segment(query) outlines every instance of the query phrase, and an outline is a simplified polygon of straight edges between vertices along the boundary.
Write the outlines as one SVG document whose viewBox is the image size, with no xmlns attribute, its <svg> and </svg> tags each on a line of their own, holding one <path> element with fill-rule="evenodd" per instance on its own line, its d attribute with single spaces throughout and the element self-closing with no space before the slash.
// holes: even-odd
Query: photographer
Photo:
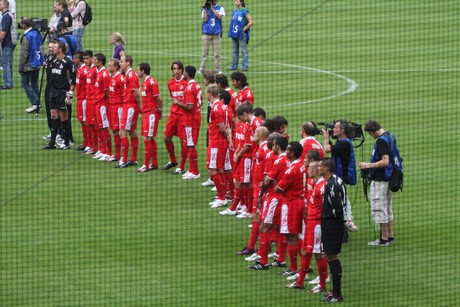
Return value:
<svg viewBox="0 0 460 307">
<path fill-rule="evenodd" d="M 374 241 L 368 243 L 369 245 L 378 246 L 386 246 L 394 240 L 393 227 L 392 193 L 389 187 L 389 180 L 387 175 L 386 177 L 387 168 L 392 168 L 390 165 L 390 157 L 392 153 L 389 146 L 386 141 L 380 137 L 387 133 L 376 120 L 369 120 L 365 125 L 365 131 L 376 140 L 370 163 L 362 162 L 358 164 L 361 170 L 371 169 L 370 176 L 371 181 L 370 190 L 370 195 L 371 211 L 374 222 L 380 224 L 381 233 L 381 237 Z"/>
<path fill-rule="evenodd" d="M 225 15 L 225 11 L 223 7 L 217 4 L 217 0 L 208 0 L 203 4 L 202 13 L 202 59 L 200 67 L 198 71 L 202 73 L 205 71 L 209 48 L 212 42 L 214 54 L 214 64 L 216 72 L 220 74 L 222 73 L 222 67 L 220 61 L 220 47 L 222 32 L 222 19 Z"/>
<path fill-rule="evenodd" d="M 39 72 L 44 60 L 44 58 L 40 48 L 42 44 L 42 37 L 39 31 L 33 28 L 31 20 L 27 17 L 23 17 L 20 22 L 21 28 L 25 31 L 21 41 L 21 49 L 19 61 L 19 73 L 21 76 L 21 86 L 30 102 L 31 106 L 24 111 L 31 113 L 35 111 L 39 108 L 39 93 L 38 86 Z"/>
<path fill-rule="evenodd" d="M 356 184 L 356 170 L 354 152 L 354 148 L 352 143 L 348 136 L 351 132 L 352 127 L 350 125 L 348 121 L 342 119 L 335 122 L 332 132 L 337 141 L 333 146 L 330 140 L 330 131 L 325 127 L 322 128 L 322 132 L 324 139 L 324 151 L 331 154 L 336 166 L 335 174 L 343 180 L 345 184 L 354 185 Z M 357 231 L 358 227 L 354 224 L 350 201 L 347 199 L 346 207 L 344 211 L 345 224 L 349 231 Z"/>
</svg>

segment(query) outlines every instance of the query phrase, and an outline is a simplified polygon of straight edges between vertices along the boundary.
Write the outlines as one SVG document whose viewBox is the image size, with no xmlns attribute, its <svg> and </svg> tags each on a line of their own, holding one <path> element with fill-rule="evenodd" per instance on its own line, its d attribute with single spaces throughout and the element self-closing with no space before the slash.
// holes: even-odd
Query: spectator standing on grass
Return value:
<svg viewBox="0 0 460 307">
<path fill-rule="evenodd" d="M 251 16 L 246 8 L 245 1 L 243 0 L 235 0 L 236 7 L 233 12 L 228 33 L 228 35 L 232 40 L 233 53 L 232 64 L 229 68 L 231 70 L 238 70 L 239 53 L 240 47 L 242 54 L 242 71 L 247 71 L 248 67 L 249 57 L 247 47 L 250 37 L 250 29 L 253 24 L 253 21 Z"/>
<path fill-rule="evenodd" d="M 121 56 L 122 58 L 125 54 L 125 51 L 124 46 L 126 43 L 126 41 L 122 35 L 118 32 L 113 32 L 110 38 L 110 40 L 111 44 L 115 46 L 114 47 L 113 56 L 112 57 L 118 60 L 121 60 Z"/>
<path fill-rule="evenodd" d="M 33 28 L 30 19 L 27 17 L 23 17 L 20 23 L 21 27 L 24 31 L 24 34 L 21 40 L 21 48 L 18 71 L 21 76 L 21 85 L 30 103 L 30 107 L 24 110 L 29 113 L 36 111 L 40 107 L 39 104 L 40 99 L 39 95 L 38 82 L 40 69 L 44 61 L 44 57 L 40 50 L 42 43 L 42 37 L 39 31 Z"/>
<path fill-rule="evenodd" d="M 225 15 L 225 11 L 223 7 L 217 4 L 218 0 L 211 0 L 204 3 L 210 3 L 210 5 L 204 5 L 201 12 L 202 20 L 202 59 L 199 71 L 201 73 L 205 72 L 209 49 L 211 44 L 213 45 L 214 57 L 214 64 L 215 72 L 222 73 L 222 66 L 220 62 L 220 48 L 222 33 L 222 19 Z"/>
<path fill-rule="evenodd" d="M 14 50 L 16 46 L 13 36 L 13 27 L 15 30 L 15 20 L 12 16 L 9 10 L 9 0 L 0 0 L 0 9 L 2 13 L 2 17 L 0 31 L 0 38 L 2 49 L 2 59 L 1 59 L 3 70 L 3 87 L 0 87 L 0 90 L 5 90 L 13 88 L 13 56 Z"/>
<path fill-rule="evenodd" d="M 394 168 L 393 163 L 389 163 L 392 152 L 387 142 L 381 137 L 388 134 L 376 120 L 369 120 L 365 125 L 365 131 L 376 140 L 370 163 L 363 162 L 359 163 L 360 169 L 371 169 L 370 176 L 371 181 L 370 190 L 370 194 L 371 212 L 374 222 L 380 224 L 381 236 L 377 240 L 367 243 L 370 245 L 379 246 L 386 246 L 394 240 L 393 225 L 392 192 L 389 187 L 389 179 Z M 388 137 L 391 143 L 391 138 Z"/>
<path fill-rule="evenodd" d="M 77 50 L 83 50 L 82 39 L 84 33 L 83 16 L 85 16 L 86 10 L 86 4 L 84 0 L 70 0 L 69 3 L 70 7 L 69 8 L 69 12 L 70 12 L 73 19 L 73 34 L 77 40 L 78 44 L 78 46 Z"/>
<path fill-rule="evenodd" d="M 335 174 L 342 179 L 344 183 L 352 185 L 356 184 L 356 169 L 353 144 L 348 137 L 352 129 L 348 121 L 342 119 L 335 122 L 333 130 L 333 136 L 338 140 L 333 146 L 330 140 L 330 136 L 329 131 L 325 128 L 322 129 L 322 133 L 324 137 L 324 151 L 331 154 L 336 166 Z M 345 211 L 345 219 L 344 221 L 349 231 L 357 231 L 358 229 L 357 225 L 353 223 L 352 209 L 349 200 L 347 199 Z"/>
</svg>

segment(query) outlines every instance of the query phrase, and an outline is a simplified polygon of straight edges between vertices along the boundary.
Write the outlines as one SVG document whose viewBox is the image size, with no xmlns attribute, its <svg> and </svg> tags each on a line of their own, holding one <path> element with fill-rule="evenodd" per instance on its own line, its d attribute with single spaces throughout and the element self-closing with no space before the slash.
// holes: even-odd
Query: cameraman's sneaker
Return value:
<svg viewBox="0 0 460 307">
<path fill-rule="evenodd" d="M 25 108 L 25 112 L 30 113 L 35 112 L 38 108 L 38 106 L 36 105 L 32 105 L 32 106 L 26 109 Z"/>
<path fill-rule="evenodd" d="M 368 242 L 368 245 L 373 246 L 389 246 L 390 242 L 389 241 L 383 240 L 379 238 L 380 239 L 378 239 L 374 241 Z"/>
</svg>

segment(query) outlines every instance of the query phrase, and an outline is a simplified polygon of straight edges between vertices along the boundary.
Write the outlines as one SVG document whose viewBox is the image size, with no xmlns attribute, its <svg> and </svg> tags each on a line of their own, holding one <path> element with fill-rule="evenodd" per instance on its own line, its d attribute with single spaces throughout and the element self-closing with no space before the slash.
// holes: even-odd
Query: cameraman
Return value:
<svg viewBox="0 0 460 307">
<path fill-rule="evenodd" d="M 337 141 L 333 146 L 330 140 L 330 131 L 325 127 L 322 128 L 322 132 L 324 139 L 324 151 L 331 154 L 336 166 L 335 174 L 343 180 L 345 184 L 353 185 L 356 184 L 356 170 L 354 152 L 354 148 L 352 143 L 348 136 L 351 132 L 352 128 L 348 121 L 342 119 L 335 122 L 333 129 L 333 137 L 337 139 Z M 346 209 L 344 207 L 344 218 L 346 227 L 351 231 L 358 231 L 358 226 L 353 221 L 351 205 L 347 197 Z"/>
<path fill-rule="evenodd" d="M 376 120 L 369 120 L 365 125 L 365 131 L 376 140 L 370 163 L 361 162 L 359 165 L 360 169 L 371 169 L 370 176 L 371 181 L 370 190 L 370 197 L 372 217 L 375 223 L 380 223 L 381 234 L 380 238 L 367 244 L 377 246 L 386 246 L 394 240 L 393 227 L 392 194 L 391 190 L 389 188 L 389 181 L 385 175 L 386 169 L 390 164 L 390 155 L 392 154 L 391 150 L 386 141 L 380 137 L 386 132 Z"/>
<path fill-rule="evenodd" d="M 24 111 L 31 113 L 35 111 L 39 108 L 39 97 L 38 82 L 40 69 L 44 62 L 44 58 L 40 48 L 42 44 L 42 36 L 38 30 L 32 28 L 31 20 L 27 17 L 23 17 L 20 22 L 21 27 L 24 31 L 21 41 L 21 49 L 19 61 L 19 73 L 21 76 L 21 86 L 30 102 L 31 106 Z"/>
<path fill-rule="evenodd" d="M 222 67 L 220 61 L 220 47 L 222 32 L 222 19 L 225 15 L 225 11 L 224 8 L 217 4 L 217 0 L 208 0 L 203 4 L 202 13 L 202 59 L 199 71 L 201 73 L 205 72 L 209 49 L 211 42 L 213 46 L 214 56 L 214 64 L 216 72 L 220 74 L 222 73 Z"/>
</svg>

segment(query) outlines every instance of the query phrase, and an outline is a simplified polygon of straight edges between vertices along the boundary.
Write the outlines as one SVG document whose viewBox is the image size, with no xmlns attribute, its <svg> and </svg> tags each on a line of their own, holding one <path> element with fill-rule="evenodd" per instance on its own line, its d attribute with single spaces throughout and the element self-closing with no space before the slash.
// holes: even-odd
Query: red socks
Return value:
<svg viewBox="0 0 460 307">
<path fill-rule="evenodd" d="M 172 141 L 168 142 L 165 141 L 165 145 L 167 150 L 170 157 L 170 162 L 173 163 L 177 163 L 177 159 L 175 154 L 175 150 L 174 143 Z"/>
<path fill-rule="evenodd" d="M 138 151 L 138 147 L 139 143 L 138 136 L 132 136 L 131 139 L 131 147 L 132 151 L 131 156 L 131 161 L 136 162 L 137 160 Z"/>
</svg>

